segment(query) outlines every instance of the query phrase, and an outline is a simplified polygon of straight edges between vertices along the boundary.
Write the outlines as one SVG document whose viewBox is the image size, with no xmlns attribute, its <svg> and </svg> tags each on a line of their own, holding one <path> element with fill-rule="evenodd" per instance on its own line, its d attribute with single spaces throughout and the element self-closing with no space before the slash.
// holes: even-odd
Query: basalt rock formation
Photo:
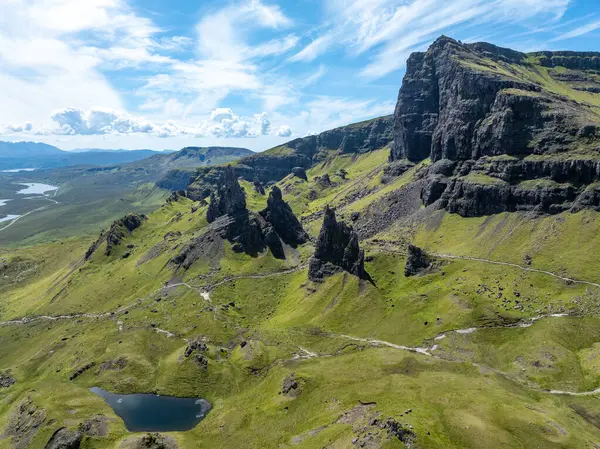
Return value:
<svg viewBox="0 0 600 449">
<path fill-rule="evenodd" d="M 245 195 L 237 179 L 237 177 L 231 165 L 228 165 L 225 170 L 221 182 L 221 186 L 218 191 L 218 195 L 212 194 L 210 198 L 209 208 L 207 214 L 207 219 L 210 224 L 221 216 L 228 215 L 234 216 L 246 210 L 246 202 Z"/>
<path fill-rule="evenodd" d="M 129 235 L 136 229 L 140 227 L 146 219 L 146 215 L 134 214 L 129 214 L 124 217 L 115 221 L 107 232 L 102 231 L 98 239 L 90 246 L 85 255 L 85 260 L 89 259 L 104 242 L 106 243 L 105 255 L 110 256 L 115 246 L 120 245 L 121 241 Z"/>
<path fill-rule="evenodd" d="M 281 190 L 277 186 L 273 186 L 267 201 L 267 208 L 261 211 L 260 214 L 265 220 L 271 224 L 274 230 L 281 239 L 287 244 L 294 247 L 304 243 L 308 240 L 308 235 L 293 212 L 290 206 L 283 199 Z"/>
<path fill-rule="evenodd" d="M 416 275 L 420 273 L 425 270 L 431 266 L 431 260 L 427 253 L 421 249 L 409 243 L 408 247 L 408 251 L 404 273 L 408 277 Z"/>
<path fill-rule="evenodd" d="M 525 54 L 484 43 L 464 44 L 443 36 L 424 53 L 413 53 L 408 60 L 407 69 L 394 115 L 394 140 L 390 155 L 390 162 L 405 161 L 419 162 L 429 157 L 435 164 L 421 174 L 427 180 L 421 194 L 425 206 L 438 201 L 437 206 L 465 216 L 487 215 L 504 211 L 531 210 L 550 213 L 587 208 L 600 209 L 600 197 L 593 183 L 600 180 L 600 112 L 596 106 L 600 96 L 594 92 L 600 85 L 600 79 L 597 75 L 600 53 L 548 52 Z"/>
<path fill-rule="evenodd" d="M 222 174 L 218 193 L 211 192 L 209 205 L 207 211 L 207 221 L 212 224 L 208 232 L 188 244 L 170 262 L 187 270 L 201 255 L 207 253 L 206 248 L 211 246 L 220 239 L 227 239 L 233 244 L 232 249 L 237 252 L 244 252 L 253 256 L 263 251 L 268 247 L 276 258 L 285 259 L 285 253 L 282 241 L 294 247 L 307 241 L 308 237 L 287 203 L 283 200 L 280 189 L 275 186 L 271 192 L 267 201 L 267 208 L 257 214 L 248 210 L 246 206 L 245 194 L 237 179 L 234 169 L 229 165 Z M 215 256 L 216 251 L 209 251 Z"/>
<path fill-rule="evenodd" d="M 256 193 L 258 193 L 262 195 L 265 195 L 265 191 L 264 187 L 260 181 L 256 180 L 253 182 L 254 188 Z"/>
<path fill-rule="evenodd" d="M 292 175 L 298 178 L 306 181 L 308 180 L 307 176 L 306 171 L 303 167 L 294 167 L 292 170 Z"/>
<path fill-rule="evenodd" d="M 317 242 L 314 255 L 310 261 L 308 278 L 313 281 L 319 281 L 328 276 L 343 270 L 362 278 L 366 277 L 364 266 L 364 250 L 360 249 L 358 241 L 358 235 L 353 231 L 352 227 L 342 222 L 337 221 L 334 211 L 327 206 L 324 213 L 324 219 Z"/>
<path fill-rule="evenodd" d="M 79 430 L 74 430 L 72 431 L 66 428 L 60 428 L 53 434 L 51 438 L 46 445 L 44 449 L 79 449 L 83 438 L 83 433 Z"/>
</svg>

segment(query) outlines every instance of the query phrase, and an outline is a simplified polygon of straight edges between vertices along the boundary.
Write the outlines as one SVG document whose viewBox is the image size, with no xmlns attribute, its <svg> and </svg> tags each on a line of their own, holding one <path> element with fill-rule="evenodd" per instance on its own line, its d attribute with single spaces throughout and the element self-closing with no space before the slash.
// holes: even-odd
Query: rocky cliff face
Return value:
<svg viewBox="0 0 600 449">
<path fill-rule="evenodd" d="M 599 53 L 549 52 L 526 54 L 484 43 L 466 45 L 442 36 L 424 53 L 415 53 L 410 56 L 394 116 L 394 140 L 390 155 L 391 162 L 407 160 L 417 163 L 429 157 L 435 164 L 421 174 L 426 179 L 421 196 L 425 205 L 437 202 L 438 206 L 465 216 L 476 216 L 505 211 L 530 210 L 552 213 L 585 207 L 599 208 L 595 186 L 590 184 L 600 180 L 598 166 L 600 160 L 600 95 L 594 93 L 595 86 L 600 88 L 600 78 L 596 72 L 600 58 Z"/>
<path fill-rule="evenodd" d="M 345 223 L 337 221 L 334 211 L 328 207 L 325 209 L 323 222 L 317 242 L 314 255 L 310 262 L 309 271 L 309 279 L 315 281 L 320 281 L 325 277 L 343 270 L 362 278 L 365 278 L 364 263 L 364 250 L 360 249 L 358 241 L 358 236 L 351 227 Z"/>
</svg>

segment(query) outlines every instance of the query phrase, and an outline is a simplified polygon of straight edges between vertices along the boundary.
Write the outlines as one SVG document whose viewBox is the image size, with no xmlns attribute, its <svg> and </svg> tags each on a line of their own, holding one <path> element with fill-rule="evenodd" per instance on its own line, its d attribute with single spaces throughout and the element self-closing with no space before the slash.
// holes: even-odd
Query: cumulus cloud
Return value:
<svg viewBox="0 0 600 449">
<path fill-rule="evenodd" d="M 277 131 L 277 136 L 282 137 L 290 137 L 292 134 L 291 128 L 290 127 L 286 125 L 281 125 Z"/>
<path fill-rule="evenodd" d="M 263 112 L 250 117 L 240 117 L 230 108 L 217 108 L 212 111 L 208 119 L 192 123 L 178 123 L 172 120 L 161 123 L 155 123 L 145 118 L 122 113 L 108 109 L 94 108 L 86 110 L 72 107 L 55 111 L 50 117 L 56 125 L 54 128 L 35 128 L 30 122 L 20 125 L 6 125 L 1 134 L 66 135 L 121 135 L 144 134 L 164 138 L 180 136 L 231 138 L 251 138 L 273 134 L 284 137 L 289 129 L 288 125 L 281 125 L 275 133 L 267 114 Z"/>
</svg>

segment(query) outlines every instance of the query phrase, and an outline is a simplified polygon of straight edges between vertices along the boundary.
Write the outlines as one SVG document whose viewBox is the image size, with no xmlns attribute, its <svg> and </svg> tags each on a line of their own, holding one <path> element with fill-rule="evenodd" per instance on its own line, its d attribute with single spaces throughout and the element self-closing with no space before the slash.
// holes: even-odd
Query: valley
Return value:
<svg viewBox="0 0 600 449">
<path fill-rule="evenodd" d="M 0 231 L 0 448 L 44 448 L 60 438 L 82 448 L 447 448 L 600 448 L 600 195 L 600 132 L 599 55 L 595 53 L 521 53 L 487 44 L 464 44 L 442 36 L 425 52 L 411 55 L 394 114 L 297 139 L 259 154 L 231 154 L 224 160 L 193 164 L 201 157 L 189 149 L 145 162 L 99 168 L 81 167 L 1 175 L 0 198 L 12 183 L 44 183 L 60 188 L 38 201 L 57 201 Z M 194 409 L 202 405 L 201 415 L 184 414 L 174 424 L 164 416 L 153 423 L 155 401 L 181 399 Z M 132 426 L 123 401 L 140 394 L 151 403 L 146 421 Z"/>
</svg>

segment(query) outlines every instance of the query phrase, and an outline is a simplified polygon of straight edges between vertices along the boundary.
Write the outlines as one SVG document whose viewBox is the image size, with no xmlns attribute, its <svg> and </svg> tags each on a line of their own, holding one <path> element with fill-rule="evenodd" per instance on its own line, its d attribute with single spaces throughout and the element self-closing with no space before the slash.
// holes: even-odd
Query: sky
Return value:
<svg viewBox="0 0 600 449">
<path fill-rule="evenodd" d="M 67 150 L 86 148 L 127 149 L 177 149 L 187 146 L 236 146 L 262 151 L 286 141 L 361 120 L 392 113 L 410 52 L 426 50 L 429 44 L 442 34 L 467 42 L 485 41 L 522 51 L 559 50 L 600 51 L 600 0 L 230 0 L 0 0 L 0 140 L 45 142 Z"/>
</svg>

